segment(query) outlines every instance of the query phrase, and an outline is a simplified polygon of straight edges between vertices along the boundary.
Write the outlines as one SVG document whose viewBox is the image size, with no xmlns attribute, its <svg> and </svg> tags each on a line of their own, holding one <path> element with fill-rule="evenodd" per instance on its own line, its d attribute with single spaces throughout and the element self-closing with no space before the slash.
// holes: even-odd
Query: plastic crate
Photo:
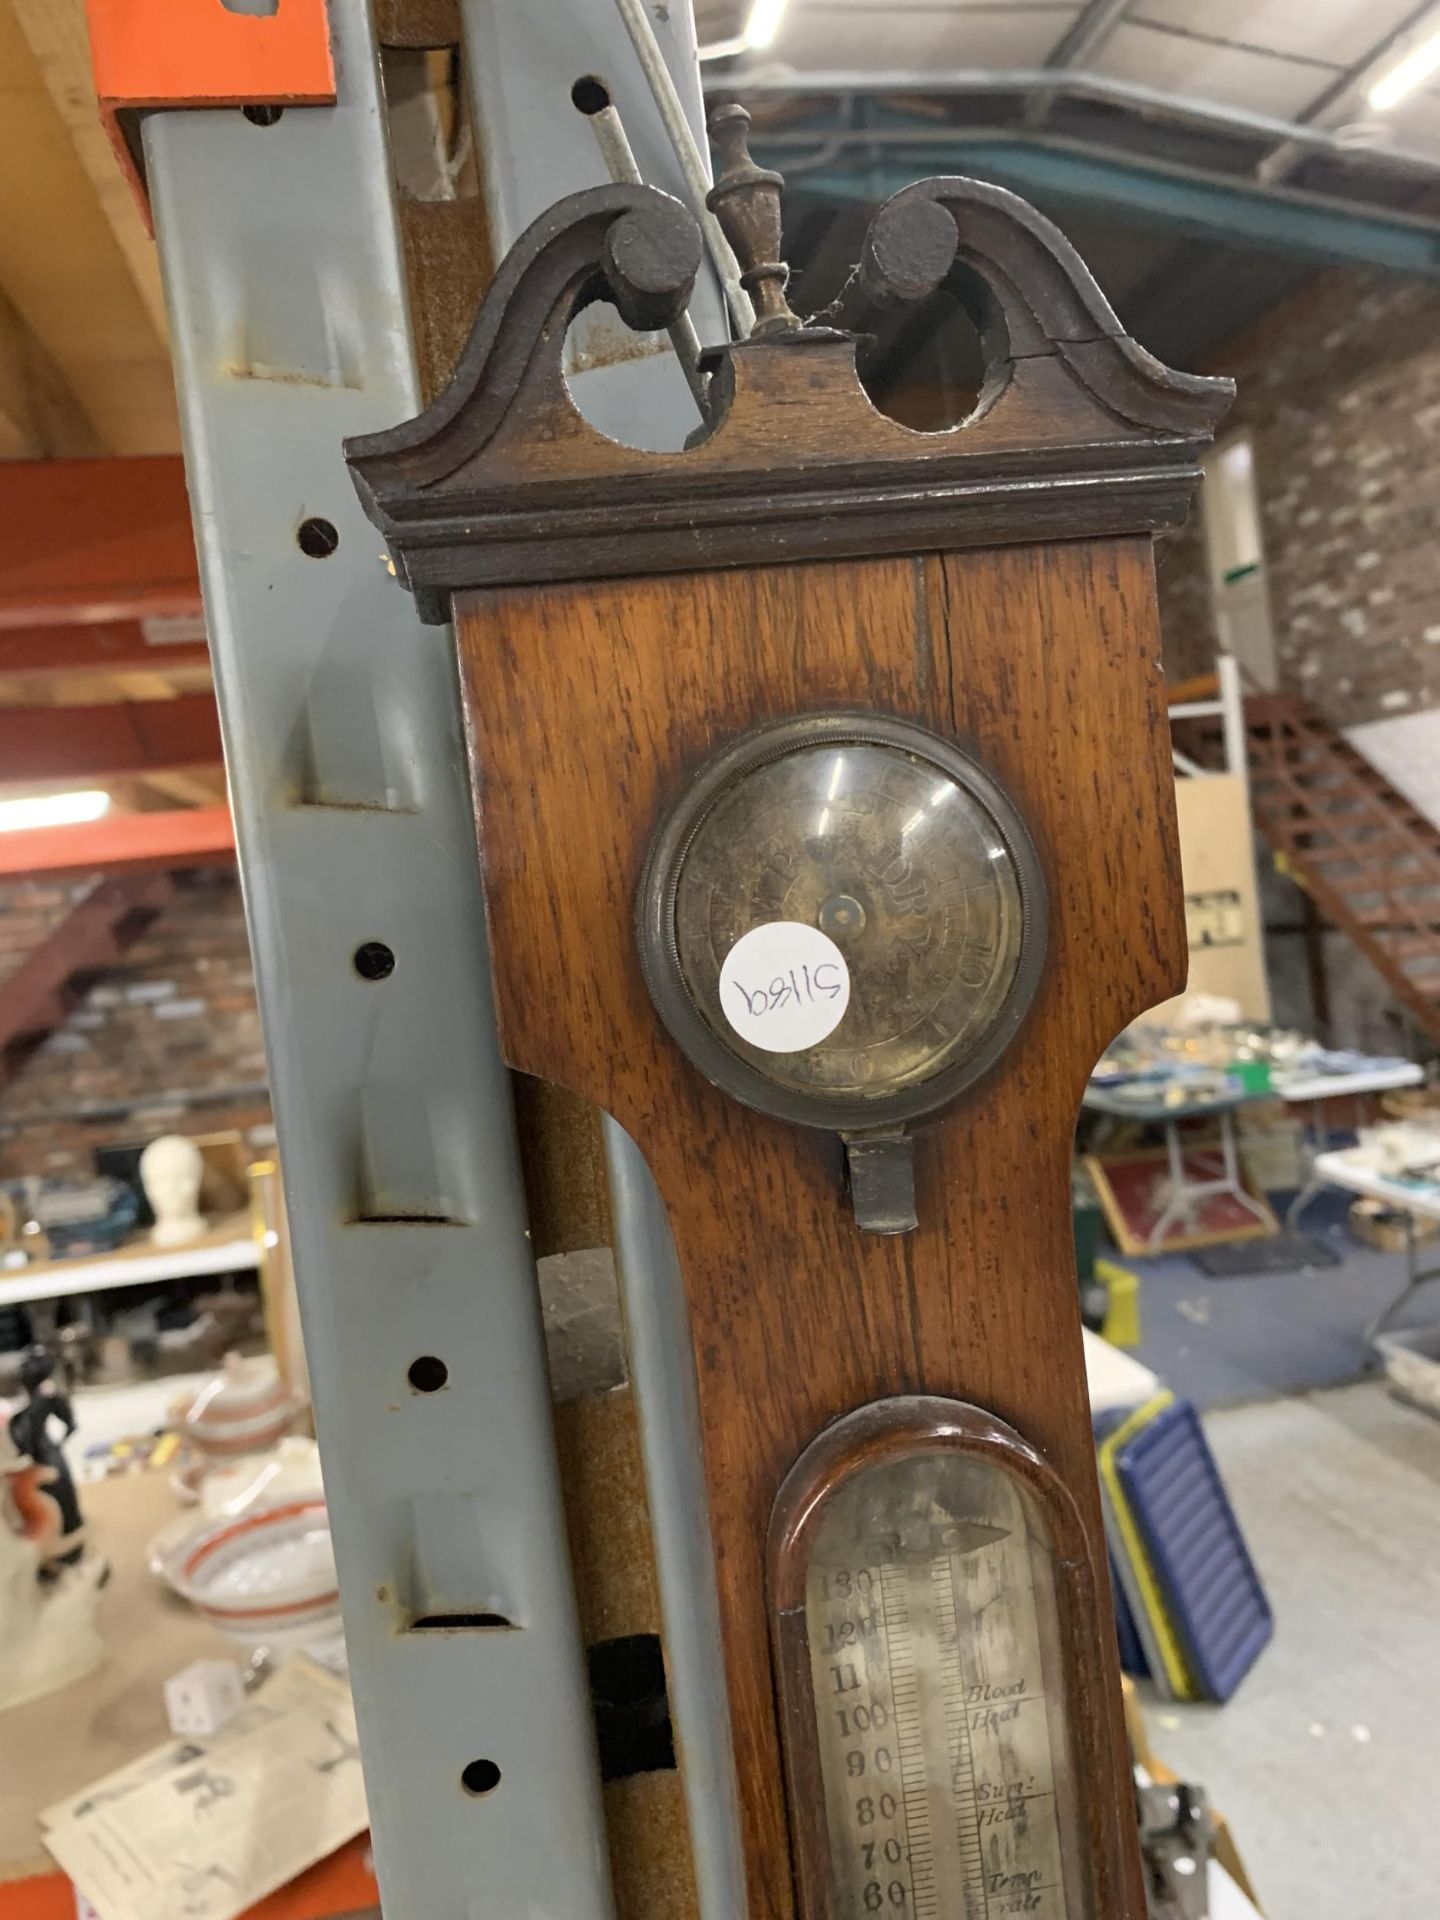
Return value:
<svg viewBox="0 0 1440 1920">
<path fill-rule="evenodd" d="M 1181 1700 L 1197 1698 L 1197 1689 L 1171 1615 L 1166 1596 L 1130 1503 L 1117 1463 L 1122 1451 L 1156 1419 L 1176 1403 L 1167 1389 L 1123 1419 L 1101 1442 L 1097 1454 L 1106 1531 L 1114 1568 L 1118 1575 L 1154 1682 L 1162 1697 Z"/>
<path fill-rule="evenodd" d="M 1392 1383 L 1406 1399 L 1440 1417 L 1440 1326 L 1396 1330 L 1376 1335 L 1372 1343 Z"/>
<path fill-rule="evenodd" d="M 1114 1454 L 1115 1471 L 1165 1603 L 1166 1614 L 1183 1647 L 1188 1673 L 1201 1695 L 1220 1702 L 1229 1699 L 1273 1635 L 1273 1614 L 1194 1407 L 1176 1400 L 1120 1443 Z"/>
</svg>

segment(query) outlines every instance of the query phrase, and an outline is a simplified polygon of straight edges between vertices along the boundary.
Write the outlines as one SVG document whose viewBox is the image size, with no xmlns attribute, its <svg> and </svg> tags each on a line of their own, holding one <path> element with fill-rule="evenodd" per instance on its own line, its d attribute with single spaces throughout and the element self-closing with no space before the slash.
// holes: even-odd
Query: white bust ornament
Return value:
<svg viewBox="0 0 1440 1920">
<path fill-rule="evenodd" d="M 200 1150 L 191 1139 L 176 1134 L 157 1137 L 143 1150 L 139 1165 L 141 1181 L 155 1219 L 150 1238 L 158 1246 L 177 1246 L 199 1237 L 207 1230 L 198 1205 L 204 1163 Z"/>
</svg>

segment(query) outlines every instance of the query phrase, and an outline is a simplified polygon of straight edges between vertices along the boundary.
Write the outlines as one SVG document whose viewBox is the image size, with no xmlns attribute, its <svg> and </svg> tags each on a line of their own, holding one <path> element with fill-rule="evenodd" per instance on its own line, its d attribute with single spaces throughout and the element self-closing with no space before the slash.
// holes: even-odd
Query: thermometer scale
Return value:
<svg viewBox="0 0 1440 1920">
<path fill-rule="evenodd" d="M 960 1403 L 931 1398 L 882 1402 L 842 1421 L 804 1456 L 778 1498 L 772 1554 L 777 1654 L 789 1708 L 786 1723 L 796 1807 L 823 1825 L 803 1853 L 806 1920 L 861 1920 L 879 1914 L 923 1920 L 998 1920 L 1016 1914 L 1043 1920 L 1088 1920 L 1094 1910 L 1085 1884 L 1054 1536 L 1045 1501 L 1064 1515 L 1064 1497 L 1036 1455 L 1000 1421 Z"/>
</svg>

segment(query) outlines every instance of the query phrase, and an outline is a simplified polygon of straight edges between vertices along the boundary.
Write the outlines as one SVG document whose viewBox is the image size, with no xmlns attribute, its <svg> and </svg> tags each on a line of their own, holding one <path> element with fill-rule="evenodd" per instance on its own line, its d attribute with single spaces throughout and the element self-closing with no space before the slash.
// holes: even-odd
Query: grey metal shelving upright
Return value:
<svg viewBox="0 0 1440 1920">
<path fill-rule="evenodd" d="M 389 1920 L 513 1920 L 518 1912 L 606 1920 L 611 1906 L 590 1716 L 551 1436 L 545 1357 L 505 1073 L 497 1049 L 449 632 L 421 627 L 357 504 L 340 451 L 345 436 L 390 425 L 419 408 L 377 53 L 363 0 L 331 0 L 338 102 L 259 124 L 236 111 L 167 111 L 144 122 L 145 158 L 169 300 L 192 502 L 346 1624 L 382 1895 Z M 417 1618 L 451 1613 L 494 1614 L 519 1624 L 457 1632 L 415 1627 Z M 423 1355 L 449 1370 L 441 1391 L 417 1392 L 407 1371 Z M 500 1787 L 477 1798 L 461 1780 L 476 1759 L 500 1768 Z"/>
<path fill-rule="evenodd" d="M 330 0 L 337 104 L 247 117 L 238 110 L 170 110 L 143 121 L 145 161 L 169 303 L 191 496 L 360 1729 L 378 1870 L 387 1920 L 608 1920 L 612 1907 L 593 1736 L 553 1448 L 544 1346 L 505 1074 L 496 1041 L 450 631 L 420 626 L 357 502 L 341 457 L 343 438 L 391 425 L 419 408 L 378 51 L 366 0 Z M 603 177 L 569 88 L 582 73 L 600 73 L 623 108 L 646 178 L 679 191 L 677 166 L 609 0 L 464 0 L 466 38 L 496 249 L 554 197 Z M 587 373 L 587 411 L 618 433 L 639 420 L 677 443 L 694 415 L 679 370 L 657 358 Z M 621 1188 L 621 1257 L 632 1293 L 666 1301 L 666 1233 L 645 1169 L 613 1134 L 608 1146 Z M 690 1585 L 700 1592 L 699 1685 L 675 1709 L 696 1730 L 718 1712 L 698 1546 L 662 1496 L 657 1517 L 669 1617 Z M 724 1750 L 690 1788 L 719 1807 L 696 1845 L 706 1920 L 739 1916 Z M 689 4 L 657 9 L 657 26 L 695 122 L 701 111 Z M 695 309 L 705 338 L 721 337 L 719 297 L 705 286 Z M 649 1453 L 686 1414 L 655 1403 Z M 435 1630 L 433 1616 L 488 1616 L 490 1625 Z"/>
</svg>

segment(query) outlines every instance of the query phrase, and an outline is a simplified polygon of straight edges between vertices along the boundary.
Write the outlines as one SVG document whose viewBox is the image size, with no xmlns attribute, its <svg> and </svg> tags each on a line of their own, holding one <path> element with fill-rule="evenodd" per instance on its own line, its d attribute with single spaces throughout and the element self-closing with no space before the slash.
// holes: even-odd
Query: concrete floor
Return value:
<svg viewBox="0 0 1440 1920">
<path fill-rule="evenodd" d="M 1275 1638 L 1232 1701 L 1222 1708 L 1147 1703 L 1147 1721 L 1157 1756 L 1203 1786 L 1229 1820 L 1268 1920 L 1422 1920 L 1440 1908 L 1440 1421 L 1394 1401 L 1379 1381 L 1211 1412 L 1205 1425 L 1277 1616 Z"/>
</svg>

